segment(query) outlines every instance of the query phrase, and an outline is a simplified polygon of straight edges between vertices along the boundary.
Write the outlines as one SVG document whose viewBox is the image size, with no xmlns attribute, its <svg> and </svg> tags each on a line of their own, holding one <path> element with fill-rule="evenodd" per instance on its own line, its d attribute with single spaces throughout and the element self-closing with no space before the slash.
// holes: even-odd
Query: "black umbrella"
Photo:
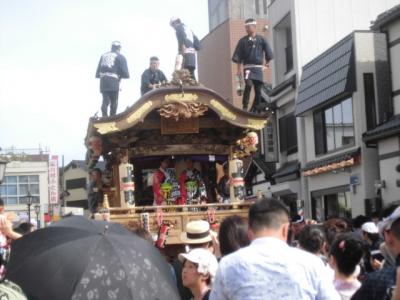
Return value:
<svg viewBox="0 0 400 300">
<path fill-rule="evenodd" d="M 7 278 L 16 283 L 33 299 L 43 300 L 114 299 L 118 300 L 131 299 L 161 299 L 169 300 L 178 299 L 178 295 L 171 270 L 163 258 L 155 248 L 146 241 L 129 232 L 125 234 L 109 232 L 104 228 L 100 231 L 76 228 L 69 226 L 51 226 L 44 229 L 40 229 L 17 240 L 12 245 L 11 256 L 7 268 Z M 95 223 L 95 227 L 100 225 L 93 221 L 89 221 Z"/>
<path fill-rule="evenodd" d="M 124 228 L 121 224 L 116 223 L 112 223 L 104 221 L 97 221 L 80 216 L 69 216 L 57 222 L 51 224 L 52 227 L 67 227 L 72 228 L 79 229 L 93 233 L 103 233 L 106 227 L 108 233 L 128 235 L 132 235 L 132 233 Z"/>
</svg>

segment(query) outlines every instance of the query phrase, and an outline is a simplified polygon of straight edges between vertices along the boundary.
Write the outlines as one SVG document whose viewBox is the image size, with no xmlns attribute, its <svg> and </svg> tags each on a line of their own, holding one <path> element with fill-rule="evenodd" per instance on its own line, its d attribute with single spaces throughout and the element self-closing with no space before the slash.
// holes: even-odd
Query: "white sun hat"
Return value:
<svg viewBox="0 0 400 300">
<path fill-rule="evenodd" d="M 216 274 L 218 267 L 218 262 L 215 256 L 209 251 L 205 249 L 201 248 L 197 248 L 192 250 L 188 253 L 183 253 L 179 254 L 178 258 L 182 263 L 186 260 L 198 265 L 197 270 L 201 274 L 205 275 L 209 274 L 212 282 Z"/>
<path fill-rule="evenodd" d="M 361 227 L 361 230 L 368 233 L 374 234 L 379 232 L 378 228 L 374 222 L 368 222 L 364 223 Z"/>
</svg>

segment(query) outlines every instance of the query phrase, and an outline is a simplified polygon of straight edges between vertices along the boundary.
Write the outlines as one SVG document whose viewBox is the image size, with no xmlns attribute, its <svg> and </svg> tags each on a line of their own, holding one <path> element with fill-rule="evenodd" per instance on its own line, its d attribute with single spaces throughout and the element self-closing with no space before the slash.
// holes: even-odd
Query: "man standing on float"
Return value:
<svg viewBox="0 0 400 300">
<path fill-rule="evenodd" d="M 187 69 L 190 72 L 192 79 L 196 80 L 195 76 L 196 62 L 196 51 L 200 50 L 200 42 L 197 37 L 190 28 L 183 24 L 179 18 L 171 18 L 170 22 L 170 26 L 174 28 L 176 32 L 176 35 L 178 43 L 178 53 L 183 56 L 183 69 Z"/>
<path fill-rule="evenodd" d="M 114 41 L 112 44 L 111 51 L 103 54 L 100 59 L 96 73 L 96 78 L 100 78 L 100 91 L 103 95 L 103 99 L 101 109 L 103 118 L 108 116 L 108 107 L 110 104 L 110 116 L 114 116 L 116 114 L 118 103 L 118 99 L 120 80 L 129 78 L 129 73 L 126 60 L 124 56 L 120 54 L 121 46 L 120 42 Z"/>
<path fill-rule="evenodd" d="M 269 61 L 273 59 L 273 53 L 267 41 L 260 35 L 256 35 L 256 20 L 252 19 L 247 19 L 245 22 L 245 27 L 247 35 L 240 39 L 237 45 L 234 53 L 232 59 L 233 62 L 237 63 L 237 74 L 240 78 L 242 75 L 241 67 L 243 63 L 243 70 L 245 85 L 242 102 L 243 106 L 243 110 L 247 110 L 252 86 L 254 86 L 255 97 L 251 111 L 254 111 L 261 102 L 261 90 L 263 83 L 263 68 L 268 67 Z M 264 63 L 264 56 L 265 58 L 265 66 Z"/>
</svg>

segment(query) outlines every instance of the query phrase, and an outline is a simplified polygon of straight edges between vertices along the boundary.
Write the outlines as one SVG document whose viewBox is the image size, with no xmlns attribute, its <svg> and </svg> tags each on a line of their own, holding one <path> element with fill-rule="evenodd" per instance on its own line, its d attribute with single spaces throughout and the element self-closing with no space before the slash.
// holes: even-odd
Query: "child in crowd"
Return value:
<svg viewBox="0 0 400 300">
<path fill-rule="evenodd" d="M 201 248 L 197 248 L 192 250 L 188 253 L 183 253 L 179 255 L 179 260 L 183 263 L 182 276 L 183 285 L 191 290 L 194 300 L 208 300 L 211 290 L 211 286 L 214 278 L 216 274 L 218 268 L 218 264 L 217 260 L 213 254 L 209 251 Z"/>
<path fill-rule="evenodd" d="M 360 271 L 359 264 L 363 255 L 363 250 L 361 242 L 347 235 L 340 235 L 333 243 L 330 250 L 330 264 L 335 272 L 334 286 L 340 295 L 342 300 L 349 300 L 356 291 L 360 288 L 361 284 L 358 280 L 357 277 Z"/>
</svg>

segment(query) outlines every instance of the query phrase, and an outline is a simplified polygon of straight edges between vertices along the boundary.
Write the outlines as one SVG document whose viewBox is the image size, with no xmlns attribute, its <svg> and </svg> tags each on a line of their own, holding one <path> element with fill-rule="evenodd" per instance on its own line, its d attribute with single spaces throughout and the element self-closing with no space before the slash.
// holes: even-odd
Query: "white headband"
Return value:
<svg viewBox="0 0 400 300">
<path fill-rule="evenodd" d="M 251 25 L 257 25 L 257 22 L 256 21 L 253 21 L 245 23 L 246 26 Z"/>
</svg>

